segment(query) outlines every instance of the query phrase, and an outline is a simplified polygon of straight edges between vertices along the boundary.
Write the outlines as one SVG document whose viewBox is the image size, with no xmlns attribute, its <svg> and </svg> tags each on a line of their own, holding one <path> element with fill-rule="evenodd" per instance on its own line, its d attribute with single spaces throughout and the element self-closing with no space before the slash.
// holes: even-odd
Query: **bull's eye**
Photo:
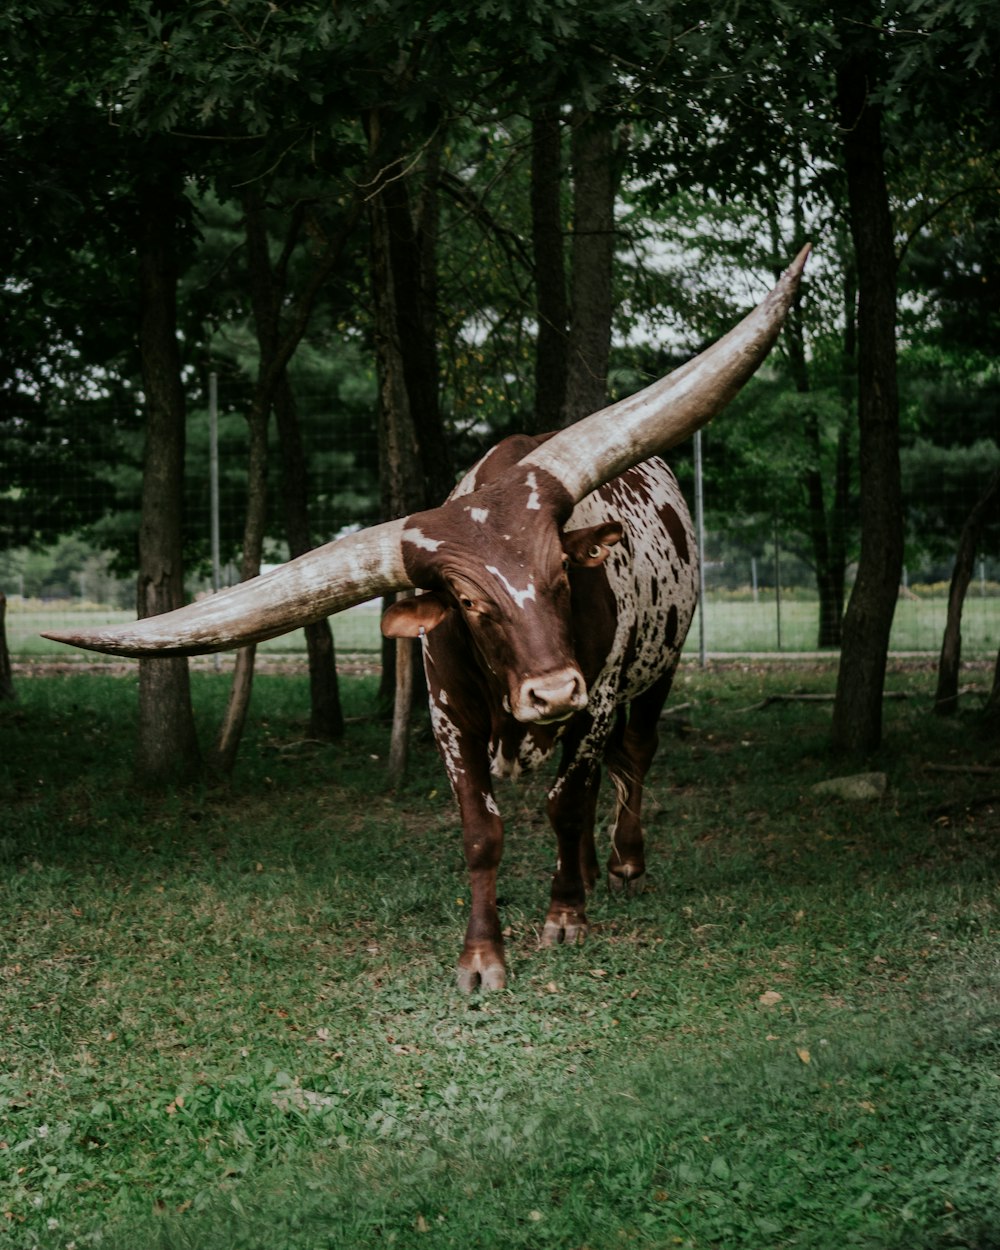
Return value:
<svg viewBox="0 0 1000 1250">
<path fill-rule="evenodd" d="M 593 544 L 588 551 L 588 557 L 591 559 L 597 559 L 603 554 L 603 548 L 599 545 Z"/>
<path fill-rule="evenodd" d="M 472 599 L 466 596 L 462 596 L 460 599 L 460 603 L 463 608 L 470 610 L 474 607 L 474 603 Z"/>
<path fill-rule="evenodd" d="M 562 568 L 565 571 L 569 569 L 570 563 L 569 557 L 564 555 L 561 562 Z"/>
</svg>

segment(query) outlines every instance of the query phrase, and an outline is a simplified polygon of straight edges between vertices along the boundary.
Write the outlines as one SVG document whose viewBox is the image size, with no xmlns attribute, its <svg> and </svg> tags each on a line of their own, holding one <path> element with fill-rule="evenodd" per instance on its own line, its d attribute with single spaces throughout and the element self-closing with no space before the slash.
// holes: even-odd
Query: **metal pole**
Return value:
<svg viewBox="0 0 1000 1250">
<path fill-rule="evenodd" d="M 218 384 L 217 373 L 213 371 L 209 375 L 209 431 L 210 523 L 210 531 L 213 592 L 218 592 L 221 585 L 219 494 L 218 427 Z"/>
<path fill-rule="evenodd" d="M 218 380 L 216 371 L 209 373 L 209 445 L 210 511 L 210 536 L 213 592 L 217 593 L 221 586 L 221 558 L 219 500 L 218 423 Z M 216 672 L 221 671 L 221 659 L 217 652 L 214 657 L 214 668 Z"/>
<path fill-rule="evenodd" d="M 782 651 L 781 606 L 780 556 L 779 533 L 779 528 L 777 515 L 775 515 L 774 522 L 774 572 L 775 582 L 777 650 Z"/>
<path fill-rule="evenodd" d="M 697 430 L 694 436 L 695 508 L 697 545 L 698 549 L 698 596 L 699 618 L 699 661 L 701 668 L 706 666 L 705 582 L 704 566 L 705 558 L 702 453 L 702 430 Z"/>
</svg>

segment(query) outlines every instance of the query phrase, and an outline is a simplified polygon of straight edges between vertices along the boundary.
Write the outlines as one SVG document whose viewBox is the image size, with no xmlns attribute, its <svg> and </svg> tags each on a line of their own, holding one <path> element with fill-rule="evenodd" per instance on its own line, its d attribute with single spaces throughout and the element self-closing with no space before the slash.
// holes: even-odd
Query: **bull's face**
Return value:
<svg viewBox="0 0 1000 1250">
<path fill-rule="evenodd" d="M 428 592 L 396 603 L 385 614 L 381 627 L 387 636 L 417 636 L 431 631 L 455 612 L 461 615 L 488 680 L 513 716 L 524 723 L 561 721 L 587 705 L 587 687 L 574 651 L 569 580 L 573 567 L 594 567 L 604 562 L 611 547 L 622 539 L 622 526 L 616 521 L 567 532 L 560 523 L 563 501 L 547 501 L 535 473 L 511 474 L 491 486 L 451 500 L 444 507 L 412 517 L 404 534 L 404 553 L 415 582 Z"/>
</svg>

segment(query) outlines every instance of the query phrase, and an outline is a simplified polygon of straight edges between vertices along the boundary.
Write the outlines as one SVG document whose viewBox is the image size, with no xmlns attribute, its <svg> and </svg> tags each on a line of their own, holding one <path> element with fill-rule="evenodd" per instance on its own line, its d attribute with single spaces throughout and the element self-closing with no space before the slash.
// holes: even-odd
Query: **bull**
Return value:
<svg viewBox="0 0 1000 1250">
<path fill-rule="evenodd" d="M 317 548 L 260 577 L 183 608 L 119 627 L 47 635 L 75 646 L 132 657 L 202 654 L 262 641 L 388 592 L 419 591 L 396 601 L 381 618 L 384 635 L 422 639 L 433 733 L 460 811 L 471 893 L 468 928 L 456 972 L 462 991 L 503 988 L 506 974 L 496 891 L 504 831 L 491 780 L 536 767 L 558 752 L 560 764 L 546 803 L 559 848 L 542 943 L 579 942 L 587 932 L 586 895 L 599 875 L 593 828 L 602 766 L 607 768 L 616 794 L 606 875 L 612 890 L 640 889 L 645 870 L 641 809 L 644 779 L 657 746 L 657 725 L 696 605 L 697 558 L 689 514 L 675 477 L 658 455 L 691 435 L 729 402 L 768 354 L 795 296 L 808 250 L 806 246 L 766 298 L 722 339 L 667 377 L 564 430 L 542 437 L 514 436 L 498 444 L 470 471 L 441 506 L 380 525 Z"/>
</svg>

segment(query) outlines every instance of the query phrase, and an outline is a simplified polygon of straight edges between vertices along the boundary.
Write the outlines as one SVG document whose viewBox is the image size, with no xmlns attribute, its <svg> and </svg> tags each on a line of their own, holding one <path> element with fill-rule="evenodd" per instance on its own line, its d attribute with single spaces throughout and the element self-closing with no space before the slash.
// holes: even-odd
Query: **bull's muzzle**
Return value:
<svg viewBox="0 0 1000 1250">
<path fill-rule="evenodd" d="M 512 702 L 512 711 L 515 719 L 523 723 L 544 723 L 566 719 L 586 706 L 588 698 L 586 684 L 580 671 L 573 666 L 556 672 L 530 676 L 522 681 Z"/>
</svg>

